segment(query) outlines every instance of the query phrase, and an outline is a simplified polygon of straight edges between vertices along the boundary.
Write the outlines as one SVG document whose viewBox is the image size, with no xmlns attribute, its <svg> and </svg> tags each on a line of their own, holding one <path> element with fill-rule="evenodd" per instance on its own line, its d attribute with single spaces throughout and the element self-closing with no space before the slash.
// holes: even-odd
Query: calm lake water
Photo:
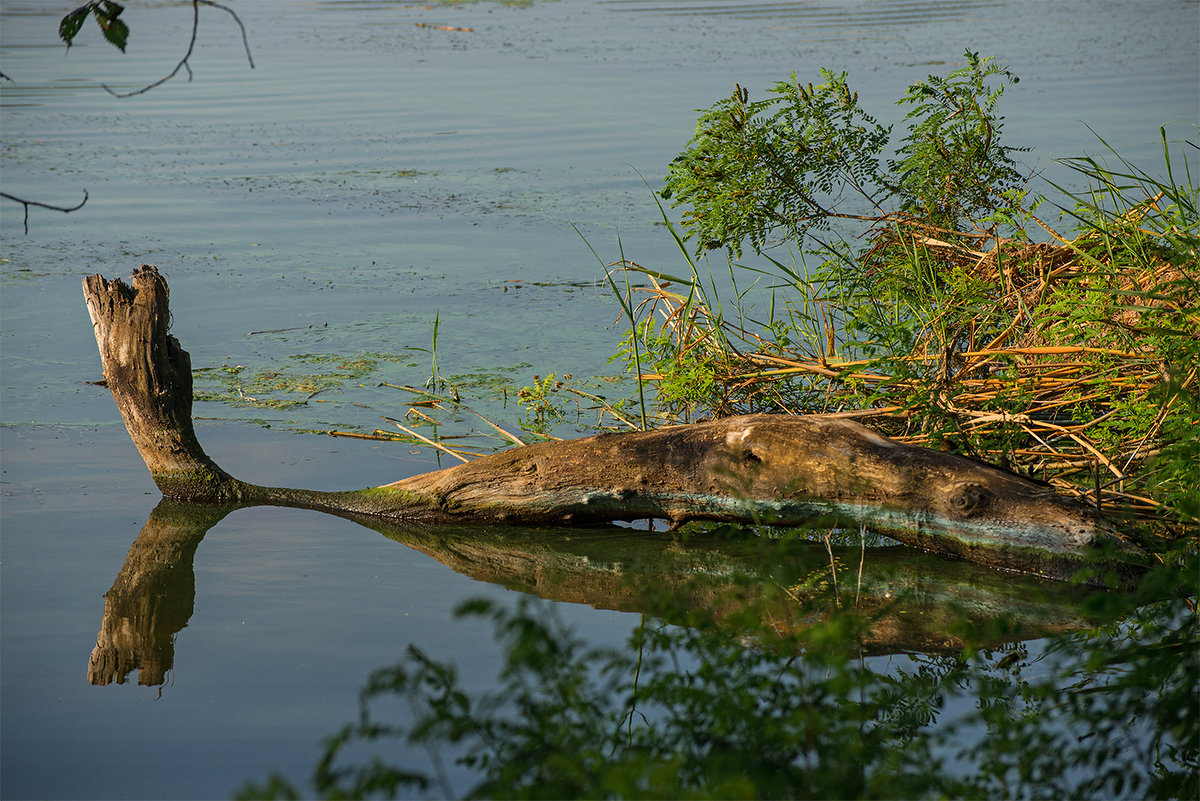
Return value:
<svg viewBox="0 0 1200 801">
<path fill-rule="evenodd" d="M 910 82 L 960 66 L 965 47 L 996 56 L 1023 78 L 1005 99 L 1009 143 L 1028 145 L 1027 166 L 1063 181 L 1052 159 L 1101 149 L 1090 127 L 1136 164 L 1159 165 L 1158 125 L 1193 139 L 1200 114 L 1200 4 L 1193 2 L 832 0 L 776 3 L 690 0 L 561 0 L 513 6 L 485 2 L 428 6 L 368 0 L 237 2 L 255 58 L 250 70 L 235 25 L 217 9 L 204 9 L 190 83 L 181 77 L 143 96 L 118 101 L 99 86 L 131 90 L 168 72 L 185 49 L 192 15 L 186 3 L 129 4 L 130 44 L 122 57 L 88 24 L 68 55 L 56 38 L 58 19 L 76 3 L 4 1 L 0 14 L 3 191 L 57 205 L 90 201 L 70 216 L 33 208 L 26 235 L 20 205 L 1 205 L 0 351 L 3 493 L 0 565 L 0 792 L 6 798 L 215 798 L 275 769 L 302 779 L 318 753 L 318 742 L 352 717 L 356 692 L 369 672 L 396 659 L 410 643 L 459 663 L 468 686 L 487 687 L 500 658 L 488 625 L 451 616 L 466 597 L 512 600 L 515 591 L 474 579 L 353 523 L 295 510 L 243 509 L 214 524 L 194 553 L 194 603 L 165 635 L 174 657 L 160 685 L 88 683 L 107 593 L 159 498 L 104 388 L 79 282 L 91 273 L 125 277 L 141 262 L 156 264 L 170 279 L 175 331 L 197 367 L 199 435 L 216 461 L 238 477 L 262 483 L 333 489 L 384 483 L 437 467 L 436 457 L 404 445 L 308 435 L 303 430 L 371 430 L 406 412 L 409 396 L 381 384 L 425 384 L 436 316 L 438 369 L 497 419 L 519 419 L 510 391 L 554 370 L 603 382 L 620 336 L 618 308 L 602 285 L 603 271 L 572 225 L 609 261 L 625 256 L 671 271 L 680 259 L 650 194 L 694 128 L 696 114 L 740 84 L 760 93 L 792 72 L 809 81 L 821 67 L 844 71 L 885 123 L 902 116 L 892 103 Z M 598 643 L 620 643 L 639 616 L 562 602 L 557 613 Z"/>
</svg>

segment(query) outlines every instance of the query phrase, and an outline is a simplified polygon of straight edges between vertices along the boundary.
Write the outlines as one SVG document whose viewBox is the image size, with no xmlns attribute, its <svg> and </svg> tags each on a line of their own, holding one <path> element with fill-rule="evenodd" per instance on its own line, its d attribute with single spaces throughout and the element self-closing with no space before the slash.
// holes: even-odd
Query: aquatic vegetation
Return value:
<svg viewBox="0 0 1200 801">
<path fill-rule="evenodd" d="M 1036 477 L 1108 511 L 1193 527 L 1200 519 L 1194 488 L 1200 483 L 1192 431 L 1199 421 L 1197 360 L 1200 335 L 1197 192 L 1186 160 L 1175 159 L 1164 128 L 1161 175 L 1130 165 L 1117 154 L 1064 160 L 1087 188 L 1063 192 L 1064 231 L 1043 220 L 1046 201 L 1029 193 L 1003 141 L 997 101 L 1016 76 L 969 51 L 966 68 L 913 85 L 900 103 L 914 106 L 900 141 L 861 109 L 844 76 L 826 72 L 821 86 L 783 81 L 770 99 L 752 102 L 743 88 L 702 115 L 692 142 L 670 167 L 662 197 L 686 208 L 679 233 L 663 211 L 687 267 L 673 275 L 623 259 L 613 266 L 650 282 L 622 293 L 622 306 L 637 305 L 621 352 L 632 374 L 654 388 L 654 424 L 757 411 L 834 413 L 861 419 L 897 440 L 952 450 Z M 728 276 L 706 274 L 699 255 L 715 248 L 726 251 Z M 757 260 L 741 258 L 747 243 Z"/>
<path fill-rule="evenodd" d="M 195 383 L 194 400 L 220 402 L 232 406 L 284 410 L 302 407 L 319 394 L 345 387 L 374 373 L 382 361 L 408 361 L 391 354 L 369 353 L 350 357 L 334 354 L 300 354 L 289 357 L 288 363 L 269 368 L 261 368 L 250 371 L 240 365 L 194 368 L 193 373 Z"/>
</svg>

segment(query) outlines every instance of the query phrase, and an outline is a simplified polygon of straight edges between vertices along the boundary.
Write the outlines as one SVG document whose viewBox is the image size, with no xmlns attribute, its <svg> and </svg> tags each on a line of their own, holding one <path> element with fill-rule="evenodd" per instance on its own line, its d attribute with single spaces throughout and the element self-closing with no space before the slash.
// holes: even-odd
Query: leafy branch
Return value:
<svg viewBox="0 0 1200 801">
<path fill-rule="evenodd" d="M 111 0 L 91 0 L 63 17 L 60 23 L 59 34 L 69 48 L 89 15 L 95 18 L 106 40 L 124 53 L 130 30 L 119 17 L 125 8 Z M 186 71 L 189 83 L 193 75 L 189 62 L 194 50 L 198 33 L 200 6 L 208 6 L 222 10 L 229 14 L 239 27 L 250 68 L 255 68 L 245 27 L 237 13 L 227 6 L 210 0 L 192 0 L 193 20 L 191 35 L 185 54 L 167 75 L 139 89 L 123 93 L 117 92 L 106 84 L 100 84 L 109 94 L 119 98 L 127 98 L 145 93 L 169 81 L 182 71 Z"/>
<path fill-rule="evenodd" d="M 80 32 L 89 16 L 95 19 L 106 41 L 124 53 L 127 45 L 130 32 L 128 26 L 120 17 L 125 7 L 111 0 L 90 0 L 65 15 L 59 22 L 59 35 L 69 49 Z M 227 6 L 210 0 L 192 0 L 193 24 L 187 49 L 183 57 L 166 76 L 139 89 L 124 93 L 117 92 L 105 84 L 101 83 L 102 88 L 115 97 L 126 98 L 148 92 L 173 78 L 182 70 L 186 71 L 190 82 L 193 74 L 189 62 L 196 44 L 199 22 L 199 10 L 201 5 L 217 8 L 229 14 L 239 27 L 249 65 L 253 70 L 254 64 L 245 27 L 237 13 Z M 28 215 L 31 206 L 67 213 L 83 208 L 88 199 L 88 192 L 83 189 L 83 199 L 79 204 L 69 207 L 59 206 L 28 200 L 0 191 L 0 198 L 20 203 L 24 208 L 24 232 L 28 235 Z M 0 79 L 13 81 L 8 75 L 0 71 Z"/>
<path fill-rule="evenodd" d="M 913 105 L 909 134 L 897 144 L 896 159 L 883 158 L 891 142 L 892 127 L 882 125 L 859 105 L 858 94 L 847 85 L 846 74 L 822 70 L 823 83 L 801 85 L 795 76 L 776 85 L 768 99 L 751 102 L 748 91 L 738 85 L 731 96 L 702 113 L 695 136 L 669 167 L 662 196 L 676 205 L 691 205 L 682 220 L 688 237 L 698 240 L 698 250 L 722 248 L 738 258 L 745 240 L 758 252 L 774 240 L 801 241 L 811 234 L 830 230 L 839 220 L 878 225 L 918 218 L 924 228 L 967 234 L 964 227 L 987 216 L 1012 212 L 1012 199 L 1025 183 L 1010 156 L 1015 149 L 998 144 L 1003 120 L 994 111 L 1006 84 L 1018 82 L 1014 74 L 968 50 L 965 66 L 944 78 L 933 76 L 910 87 L 902 103 Z M 994 230 L 974 232 L 991 239 Z"/>
<path fill-rule="evenodd" d="M 67 44 L 68 50 L 89 15 L 94 17 L 103 34 L 105 39 L 124 53 L 129 35 L 129 28 L 119 17 L 125 8 L 111 0 L 92 0 L 64 16 L 60 22 L 59 29 L 60 38 Z"/>
</svg>

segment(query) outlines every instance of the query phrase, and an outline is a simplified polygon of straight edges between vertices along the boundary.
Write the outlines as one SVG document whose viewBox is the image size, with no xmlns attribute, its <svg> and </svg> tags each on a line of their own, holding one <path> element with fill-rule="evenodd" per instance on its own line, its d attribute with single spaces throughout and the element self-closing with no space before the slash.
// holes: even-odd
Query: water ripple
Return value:
<svg viewBox="0 0 1200 801">
<path fill-rule="evenodd" d="M 798 20 L 821 27 L 839 27 L 924 24 L 933 21 L 943 21 L 963 18 L 983 9 L 994 14 L 998 4 L 992 0 L 965 0 L 961 2 L 915 2 L 908 0 L 873 2 L 822 2 L 811 0 L 796 0 L 792 2 L 742 2 L 690 0 L 601 0 L 601 4 L 613 11 L 668 16 L 704 16 L 749 19 Z"/>
</svg>

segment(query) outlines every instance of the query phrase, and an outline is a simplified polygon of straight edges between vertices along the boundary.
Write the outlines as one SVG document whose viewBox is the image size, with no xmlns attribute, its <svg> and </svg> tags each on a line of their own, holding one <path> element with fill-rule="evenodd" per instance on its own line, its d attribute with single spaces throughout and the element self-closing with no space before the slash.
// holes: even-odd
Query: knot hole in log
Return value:
<svg viewBox="0 0 1200 801">
<path fill-rule="evenodd" d="M 954 488 L 949 500 L 950 511 L 961 517 L 967 517 L 985 510 L 990 507 L 994 499 L 994 495 L 984 486 L 972 483 L 960 485 Z"/>
</svg>

